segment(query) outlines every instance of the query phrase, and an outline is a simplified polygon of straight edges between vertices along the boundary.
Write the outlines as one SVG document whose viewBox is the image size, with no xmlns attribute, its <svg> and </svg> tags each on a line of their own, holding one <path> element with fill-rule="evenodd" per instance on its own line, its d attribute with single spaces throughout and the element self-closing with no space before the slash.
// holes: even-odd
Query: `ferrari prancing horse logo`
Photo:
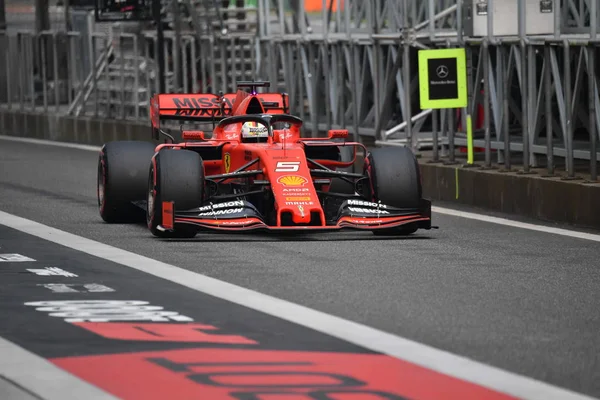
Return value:
<svg viewBox="0 0 600 400">
<path fill-rule="evenodd" d="M 231 157 L 229 153 L 225 153 L 224 155 L 224 159 L 225 173 L 229 173 L 231 164 Z"/>
</svg>

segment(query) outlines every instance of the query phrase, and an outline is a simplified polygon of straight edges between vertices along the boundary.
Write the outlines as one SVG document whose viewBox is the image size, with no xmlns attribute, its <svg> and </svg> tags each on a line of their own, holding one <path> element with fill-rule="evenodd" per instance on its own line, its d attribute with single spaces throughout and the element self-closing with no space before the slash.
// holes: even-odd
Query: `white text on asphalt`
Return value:
<svg viewBox="0 0 600 400">
<path fill-rule="evenodd" d="M 104 285 L 98 284 L 74 284 L 52 283 L 47 284 L 39 284 L 39 286 L 42 286 L 50 290 L 55 293 L 79 293 L 81 292 L 88 293 L 115 292 L 115 290 Z"/>
<path fill-rule="evenodd" d="M 28 271 L 37 275 L 44 276 L 57 276 L 74 277 L 78 277 L 78 275 L 64 270 L 60 268 L 56 267 L 45 267 L 47 268 L 39 269 L 27 269 Z"/>
<path fill-rule="evenodd" d="M 0 262 L 32 262 L 37 260 L 18 254 L 0 254 Z"/>
<path fill-rule="evenodd" d="M 193 322 L 192 318 L 182 315 L 177 312 L 169 311 L 164 311 L 163 307 L 148 305 L 148 301 L 126 300 L 67 300 L 63 301 L 49 301 L 29 302 L 24 305 L 37 307 L 36 311 L 46 312 L 53 317 L 62 318 L 68 323 L 89 322 L 137 321 L 167 322 L 169 321 L 188 322 Z"/>
</svg>

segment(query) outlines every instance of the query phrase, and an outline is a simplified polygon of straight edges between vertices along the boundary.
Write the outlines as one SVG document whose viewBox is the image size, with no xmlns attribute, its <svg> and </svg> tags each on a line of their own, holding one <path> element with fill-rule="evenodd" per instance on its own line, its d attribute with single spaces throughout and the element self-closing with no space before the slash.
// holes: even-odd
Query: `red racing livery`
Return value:
<svg viewBox="0 0 600 400">
<path fill-rule="evenodd" d="M 302 138 L 303 120 L 289 113 L 287 93 L 257 93 L 256 87 L 269 86 L 269 82 L 238 82 L 238 93 L 221 95 L 207 94 L 157 94 L 151 100 L 152 138 L 158 140 L 162 136 L 166 138 L 162 144 L 140 141 L 119 141 L 106 143 L 100 152 L 98 167 L 98 203 L 101 217 L 107 222 L 134 222 L 145 217 L 149 229 L 157 237 L 193 237 L 201 230 L 239 231 L 261 229 L 266 230 L 327 231 L 347 228 L 371 231 L 376 234 L 403 235 L 414 233 L 417 229 L 431 229 L 431 202 L 422 197 L 419 165 L 410 149 L 402 147 L 368 149 L 360 143 L 347 141 L 348 131 L 343 129 L 330 130 L 325 138 Z M 180 141 L 160 126 L 164 120 L 180 121 Z M 204 124 L 212 122 L 212 134 L 209 138 L 202 130 L 184 128 L 184 124 Z M 239 87 L 250 88 L 249 93 Z"/>
</svg>

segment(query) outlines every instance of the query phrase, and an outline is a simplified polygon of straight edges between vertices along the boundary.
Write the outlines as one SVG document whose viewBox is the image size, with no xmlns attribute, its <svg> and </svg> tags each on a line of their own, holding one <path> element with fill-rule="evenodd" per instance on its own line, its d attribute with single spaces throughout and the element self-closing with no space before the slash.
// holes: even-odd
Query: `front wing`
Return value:
<svg viewBox="0 0 600 400">
<path fill-rule="evenodd" d="M 372 231 L 382 229 L 387 229 L 416 223 L 420 229 L 431 229 L 431 202 L 422 198 L 419 209 L 400 209 L 360 200 L 348 200 L 341 205 L 336 222 L 330 225 L 304 226 L 306 225 L 276 226 L 267 224 L 253 205 L 245 201 L 234 201 L 202 207 L 196 209 L 180 212 L 173 212 L 174 208 L 173 202 L 163 202 L 163 224 L 159 229 L 170 231 L 180 224 L 195 225 L 201 230 L 236 231 L 262 230 L 275 231 L 333 231 L 345 229 L 366 230 Z M 361 207 L 352 207 L 353 202 L 357 204 Z"/>
</svg>

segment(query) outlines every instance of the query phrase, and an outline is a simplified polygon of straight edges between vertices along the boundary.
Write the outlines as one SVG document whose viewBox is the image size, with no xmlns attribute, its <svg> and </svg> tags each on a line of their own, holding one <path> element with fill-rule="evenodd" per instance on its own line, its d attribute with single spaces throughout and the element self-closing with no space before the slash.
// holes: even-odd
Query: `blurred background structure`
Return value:
<svg viewBox="0 0 600 400">
<path fill-rule="evenodd" d="M 346 128 L 360 141 L 372 145 L 409 145 L 419 151 L 432 151 L 433 162 L 460 162 L 466 142 L 464 118 L 472 114 L 479 165 L 526 172 L 543 167 L 546 175 L 563 174 L 566 179 L 582 178 L 596 182 L 600 123 L 598 80 L 598 48 L 599 4 L 593 0 L 161 0 L 161 18 L 164 30 L 164 74 L 159 74 L 157 28 L 152 22 L 97 22 L 94 16 L 94 2 L 75 0 L 58 3 L 54 0 L 0 0 L 0 26 L 5 9 L 6 28 L 0 33 L 0 50 L 7 56 L 0 64 L 0 102 L 4 108 L 87 117 L 148 121 L 149 97 L 159 90 L 162 75 L 167 93 L 235 91 L 235 81 L 253 79 L 271 80 L 272 90 L 289 92 L 292 111 L 306 120 L 306 135 L 318 135 L 330 128 Z M 465 110 L 420 110 L 416 53 L 423 48 L 463 47 L 467 49 L 469 105 Z"/>
</svg>

